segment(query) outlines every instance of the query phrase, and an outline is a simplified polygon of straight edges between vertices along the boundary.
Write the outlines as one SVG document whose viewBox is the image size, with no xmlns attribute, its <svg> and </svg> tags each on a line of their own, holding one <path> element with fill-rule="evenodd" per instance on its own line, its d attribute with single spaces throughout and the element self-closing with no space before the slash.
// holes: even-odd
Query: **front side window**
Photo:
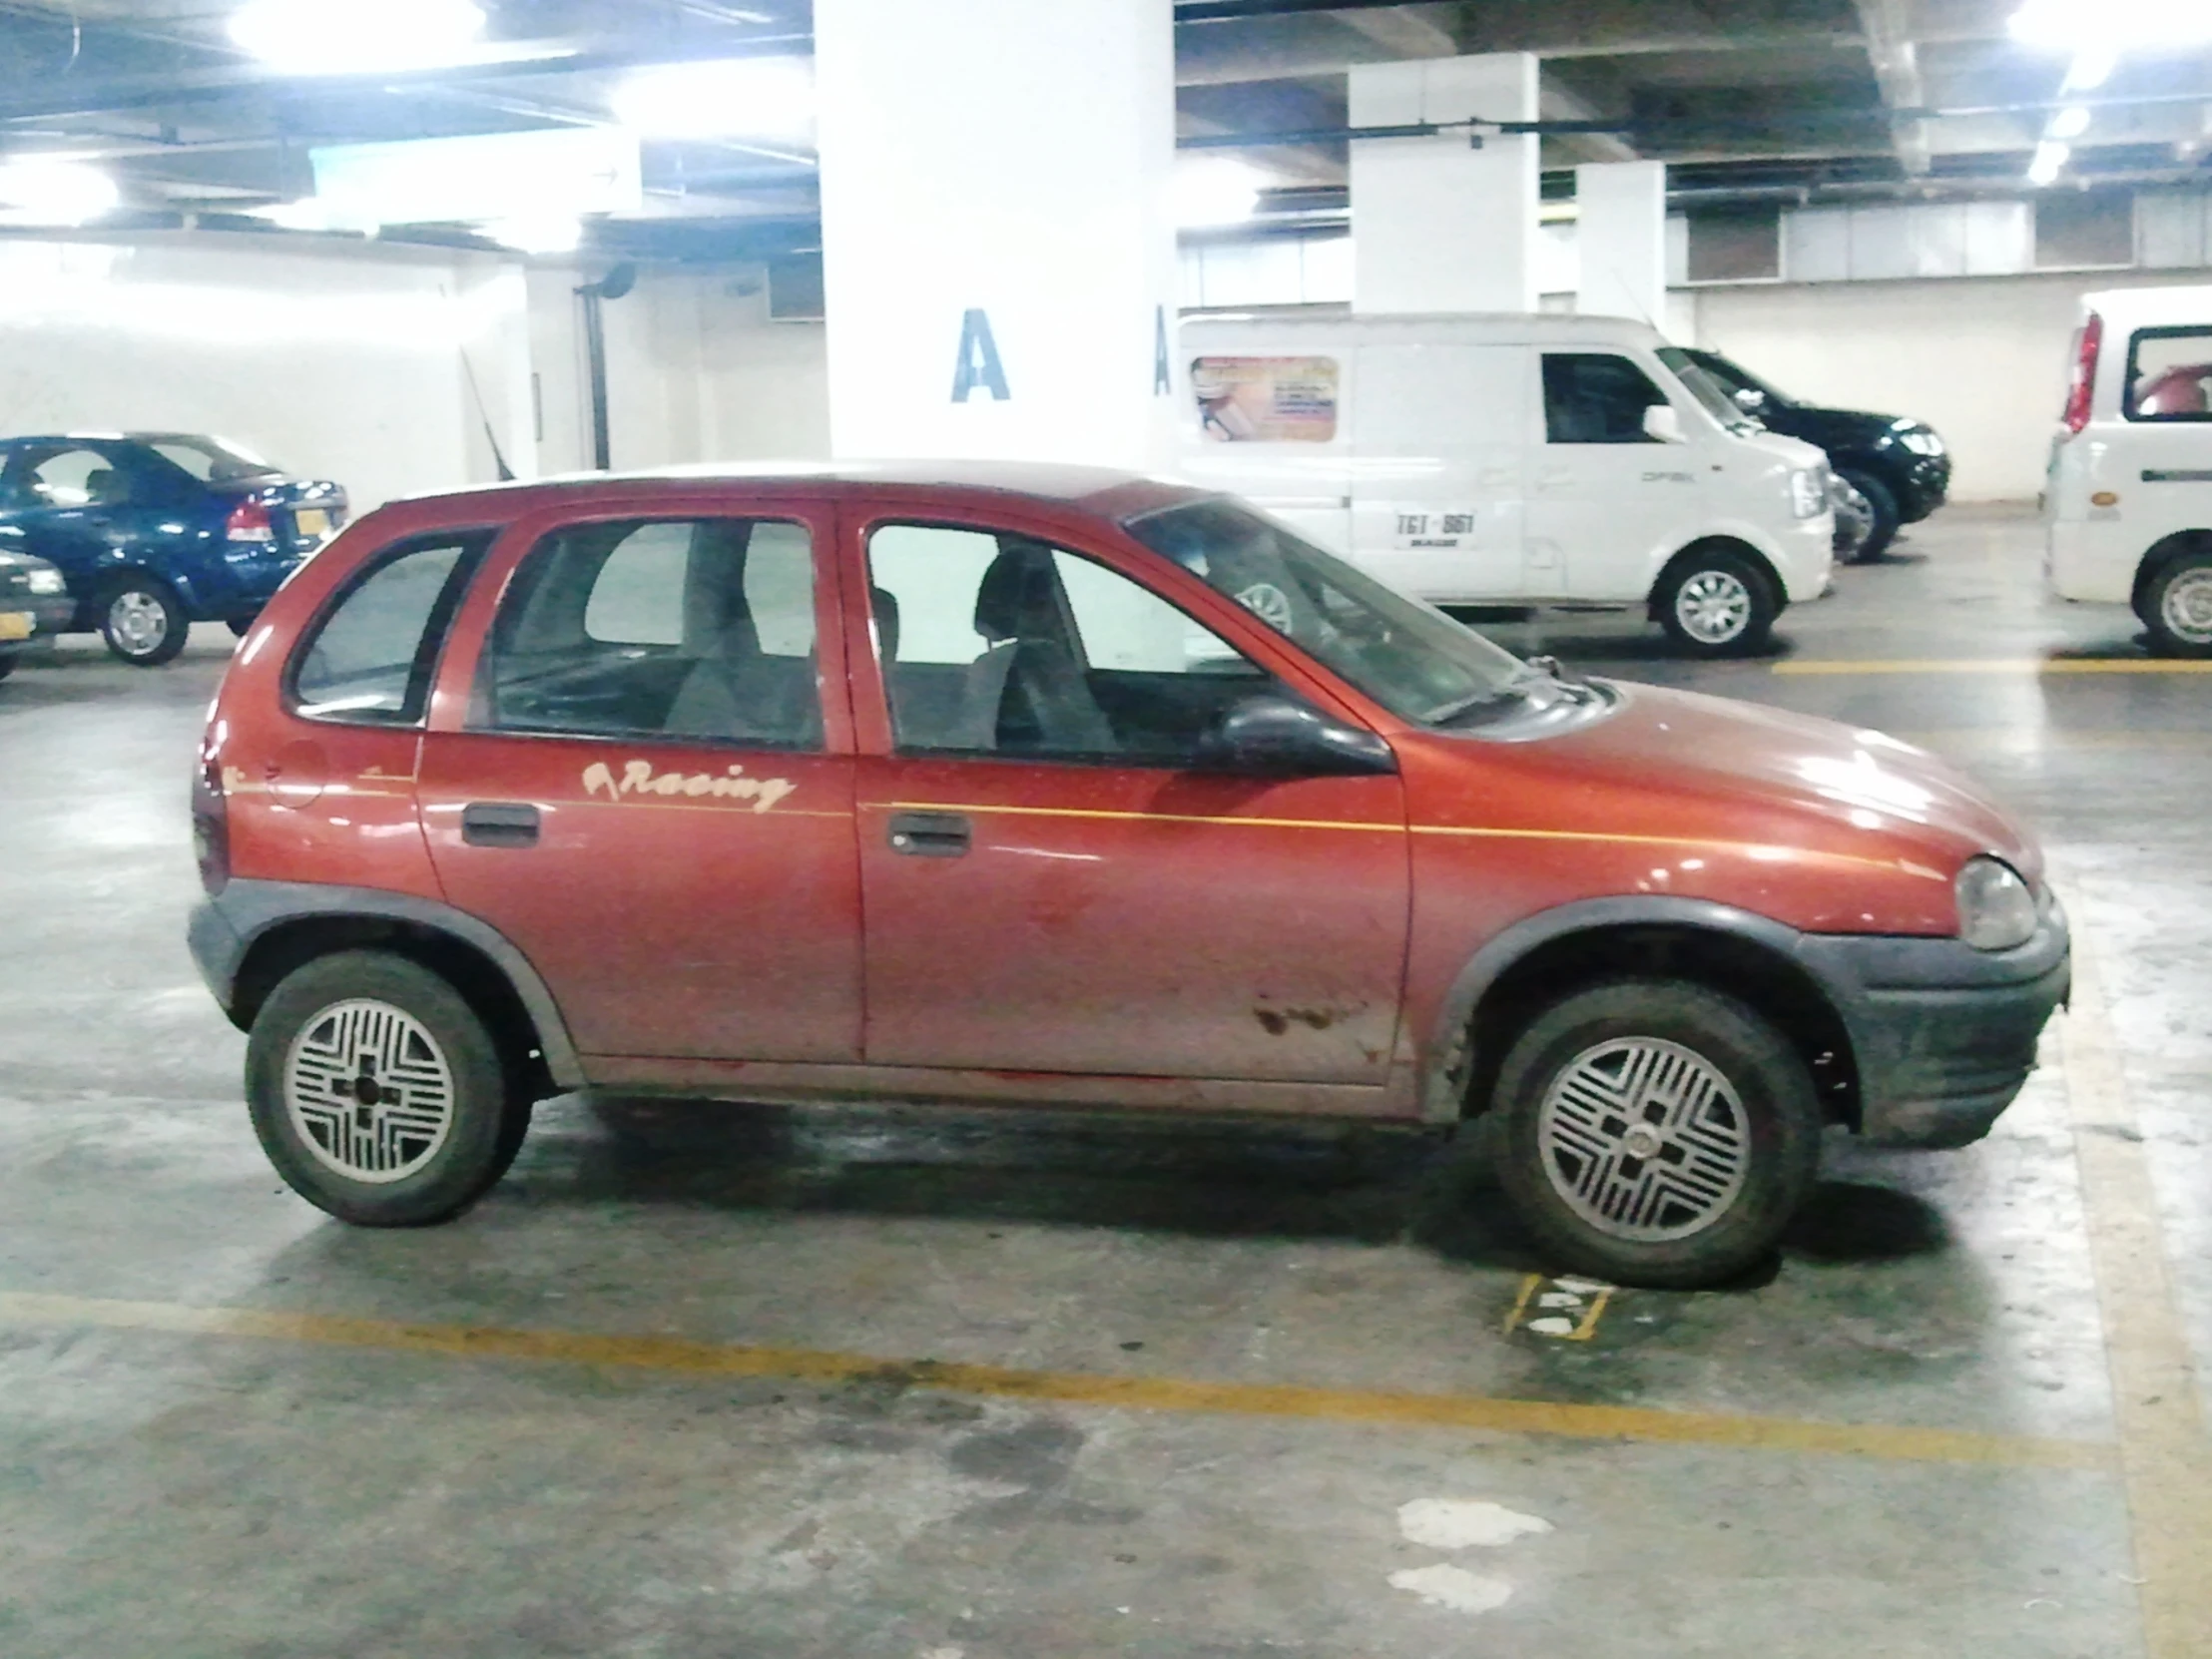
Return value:
<svg viewBox="0 0 2212 1659">
<path fill-rule="evenodd" d="M 824 739 L 817 667 L 812 537 L 802 523 L 764 519 L 629 520 L 567 526 L 531 550 L 501 604 L 479 675 L 471 726 L 517 732 L 666 738 L 790 748 L 820 748 Z"/>
<path fill-rule="evenodd" d="M 898 749 L 903 753 L 953 753 L 1175 768 L 1196 764 L 1206 738 L 1232 703 L 1278 686 L 1267 673 L 1151 590 L 1102 564 L 1023 536 L 943 525 L 892 524 L 871 533 L 868 550 L 874 633 Z"/>
<path fill-rule="evenodd" d="M 2212 418 L 2212 327 L 2162 327 L 2138 330 L 2131 339 L 2124 413 L 2130 421 L 2202 422 Z"/>
<path fill-rule="evenodd" d="M 24 474 L 32 504 L 56 509 L 119 504 L 129 495 L 124 473 L 106 452 L 88 447 L 71 447 L 30 458 Z"/>
<path fill-rule="evenodd" d="M 307 638 L 290 671 L 290 702 L 297 713 L 312 719 L 382 725 L 412 725 L 423 717 L 438 652 L 469 576 L 492 536 L 490 531 L 428 537 L 383 552 L 352 580 Z"/>
<path fill-rule="evenodd" d="M 1533 672 L 1499 648 L 1426 606 L 1414 602 L 1300 538 L 1287 527 L 1232 499 L 1213 497 L 1134 518 L 1124 526 L 1141 543 L 1175 561 L 1239 603 L 1373 700 L 1409 722 L 1430 726 L 1476 723 L 1518 709 Z"/>
<path fill-rule="evenodd" d="M 1636 362 L 1615 354 L 1545 352 L 1542 361 L 1547 442 L 1558 444 L 1643 443 L 1653 441 L 1643 430 L 1644 409 L 1667 400 Z"/>
</svg>

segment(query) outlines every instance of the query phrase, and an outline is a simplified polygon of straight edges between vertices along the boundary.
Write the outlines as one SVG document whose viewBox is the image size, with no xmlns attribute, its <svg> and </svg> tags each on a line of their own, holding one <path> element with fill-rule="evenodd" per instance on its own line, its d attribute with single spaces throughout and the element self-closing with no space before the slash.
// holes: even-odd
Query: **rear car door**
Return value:
<svg viewBox="0 0 2212 1659">
<path fill-rule="evenodd" d="M 834 1061 L 859 1056 L 860 968 L 848 710 L 841 675 L 823 676 L 820 664 L 839 662 L 833 574 L 816 558 L 830 543 L 830 510 L 819 501 L 672 500 L 664 493 L 631 505 L 533 516 L 503 536 L 459 630 L 425 743 L 418 789 L 431 855 L 450 902 L 496 927 L 532 961 L 559 1001 L 578 1048 L 588 1056 Z"/>
<path fill-rule="evenodd" d="M 872 1064 L 1080 1074 L 1382 1085 L 1392 1057 L 1405 950 L 1409 869 L 1402 793 L 1396 776 L 1258 779 L 1206 771 L 1200 738 L 1232 702 L 1284 686 L 1268 671 L 1105 556 L 1000 523 L 889 514 L 859 526 L 876 652 L 854 641 L 855 700 L 865 714 L 858 832 L 866 917 L 867 1058 Z M 1253 571 L 1247 606 L 1293 603 Z"/>
<path fill-rule="evenodd" d="M 1526 592 L 1523 556 L 1529 350 L 1524 344 L 1471 345 L 1384 341 L 1363 345 L 1358 354 L 1362 401 L 1353 499 L 1354 539 L 1362 566 L 1406 594 L 1441 602 L 1515 598 Z"/>
</svg>

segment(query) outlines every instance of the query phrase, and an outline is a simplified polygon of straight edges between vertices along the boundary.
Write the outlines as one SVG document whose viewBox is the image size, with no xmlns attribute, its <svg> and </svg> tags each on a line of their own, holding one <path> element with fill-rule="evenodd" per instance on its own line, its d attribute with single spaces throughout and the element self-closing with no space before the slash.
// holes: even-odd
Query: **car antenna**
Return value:
<svg viewBox="0 0 2212 1659">
<path fill-rule="evenodd" d="M 494 457 L 499 482 L 515 482 L 516 475 L 507 462 L 497 436 L 466 346 L 457 344 L 457 350 L 466 381 L 488 444 Z M 450 300 L 449 291 L 440 282 L 438 290 Z"/>
</svg>

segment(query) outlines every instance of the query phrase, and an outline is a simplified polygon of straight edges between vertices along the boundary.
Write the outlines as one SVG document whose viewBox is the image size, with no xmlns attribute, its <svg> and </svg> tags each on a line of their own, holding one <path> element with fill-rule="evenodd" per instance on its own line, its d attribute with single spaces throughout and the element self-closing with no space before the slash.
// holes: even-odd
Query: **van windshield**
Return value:
<svg viewBox="0 0 2212 1659">
<path fill-rule="evenodd" d="M 1665 346 L 1658 349 L 1657 355 L 1708 412 L 1726 428 L 1736 431 L 1755 431 L 1758 425 L 1735 400 L 1728 389 L 1693 356 L 1681 347 Z"/>
<path fill-rule="evenodd" d="M 1124 528 L 1142 544 L 1180 564 L 1238 602 L 1397 717 L 1424 726 L 1469 725 L 1518 711 L 1525 689 L 1548 677 L 1431 608 L 1403 597 L 1346 562 L 1308 543 L 1286 526 L 1233 499 L 1216 497 L 1145 514 L 1126 522 Z"/>
</svg>

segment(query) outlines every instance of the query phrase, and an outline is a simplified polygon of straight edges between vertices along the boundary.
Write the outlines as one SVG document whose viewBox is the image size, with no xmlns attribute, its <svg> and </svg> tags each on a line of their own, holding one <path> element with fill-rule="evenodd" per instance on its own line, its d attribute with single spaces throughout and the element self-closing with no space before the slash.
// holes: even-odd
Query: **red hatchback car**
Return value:
<svg viewBox="0 0 2212 1659">
<path fill-rule="evenodd" d="M 669 474 L 504 487 L 388 505 L 351 526 L 280 591 L 243 645 L 212 713 L 194 798 L 206 897 L 190 928 L 196 957 L 226 1011 L 251 1036 L 247 1091 L 268 1154 L 303 1197 L 352 1223 L 402 1226 L 448 1219 L 485 1192 L 513 1159 L 536 1099 L 578 1088 L 770 1100 L 860 1097 L 1251 1114 L 1443 1127 L 1496 1112 L 1504 1192 L 1560 1265 L 1640 1284 L 1707 1284 L 1767 1253 L 1814 1181 L 1824 1125 L 1890 1144 L 1954 1147 L 1979 1137 L 2019 1089 L 2070 971 L 2066 928 L 2031 838 L 1932 757 L 1875 733 L 1667 690 L 1573 679 L 1518 660 L 1225 496 L 1086 468 L 939 465 L 917 470 Z"/>
</svg>

